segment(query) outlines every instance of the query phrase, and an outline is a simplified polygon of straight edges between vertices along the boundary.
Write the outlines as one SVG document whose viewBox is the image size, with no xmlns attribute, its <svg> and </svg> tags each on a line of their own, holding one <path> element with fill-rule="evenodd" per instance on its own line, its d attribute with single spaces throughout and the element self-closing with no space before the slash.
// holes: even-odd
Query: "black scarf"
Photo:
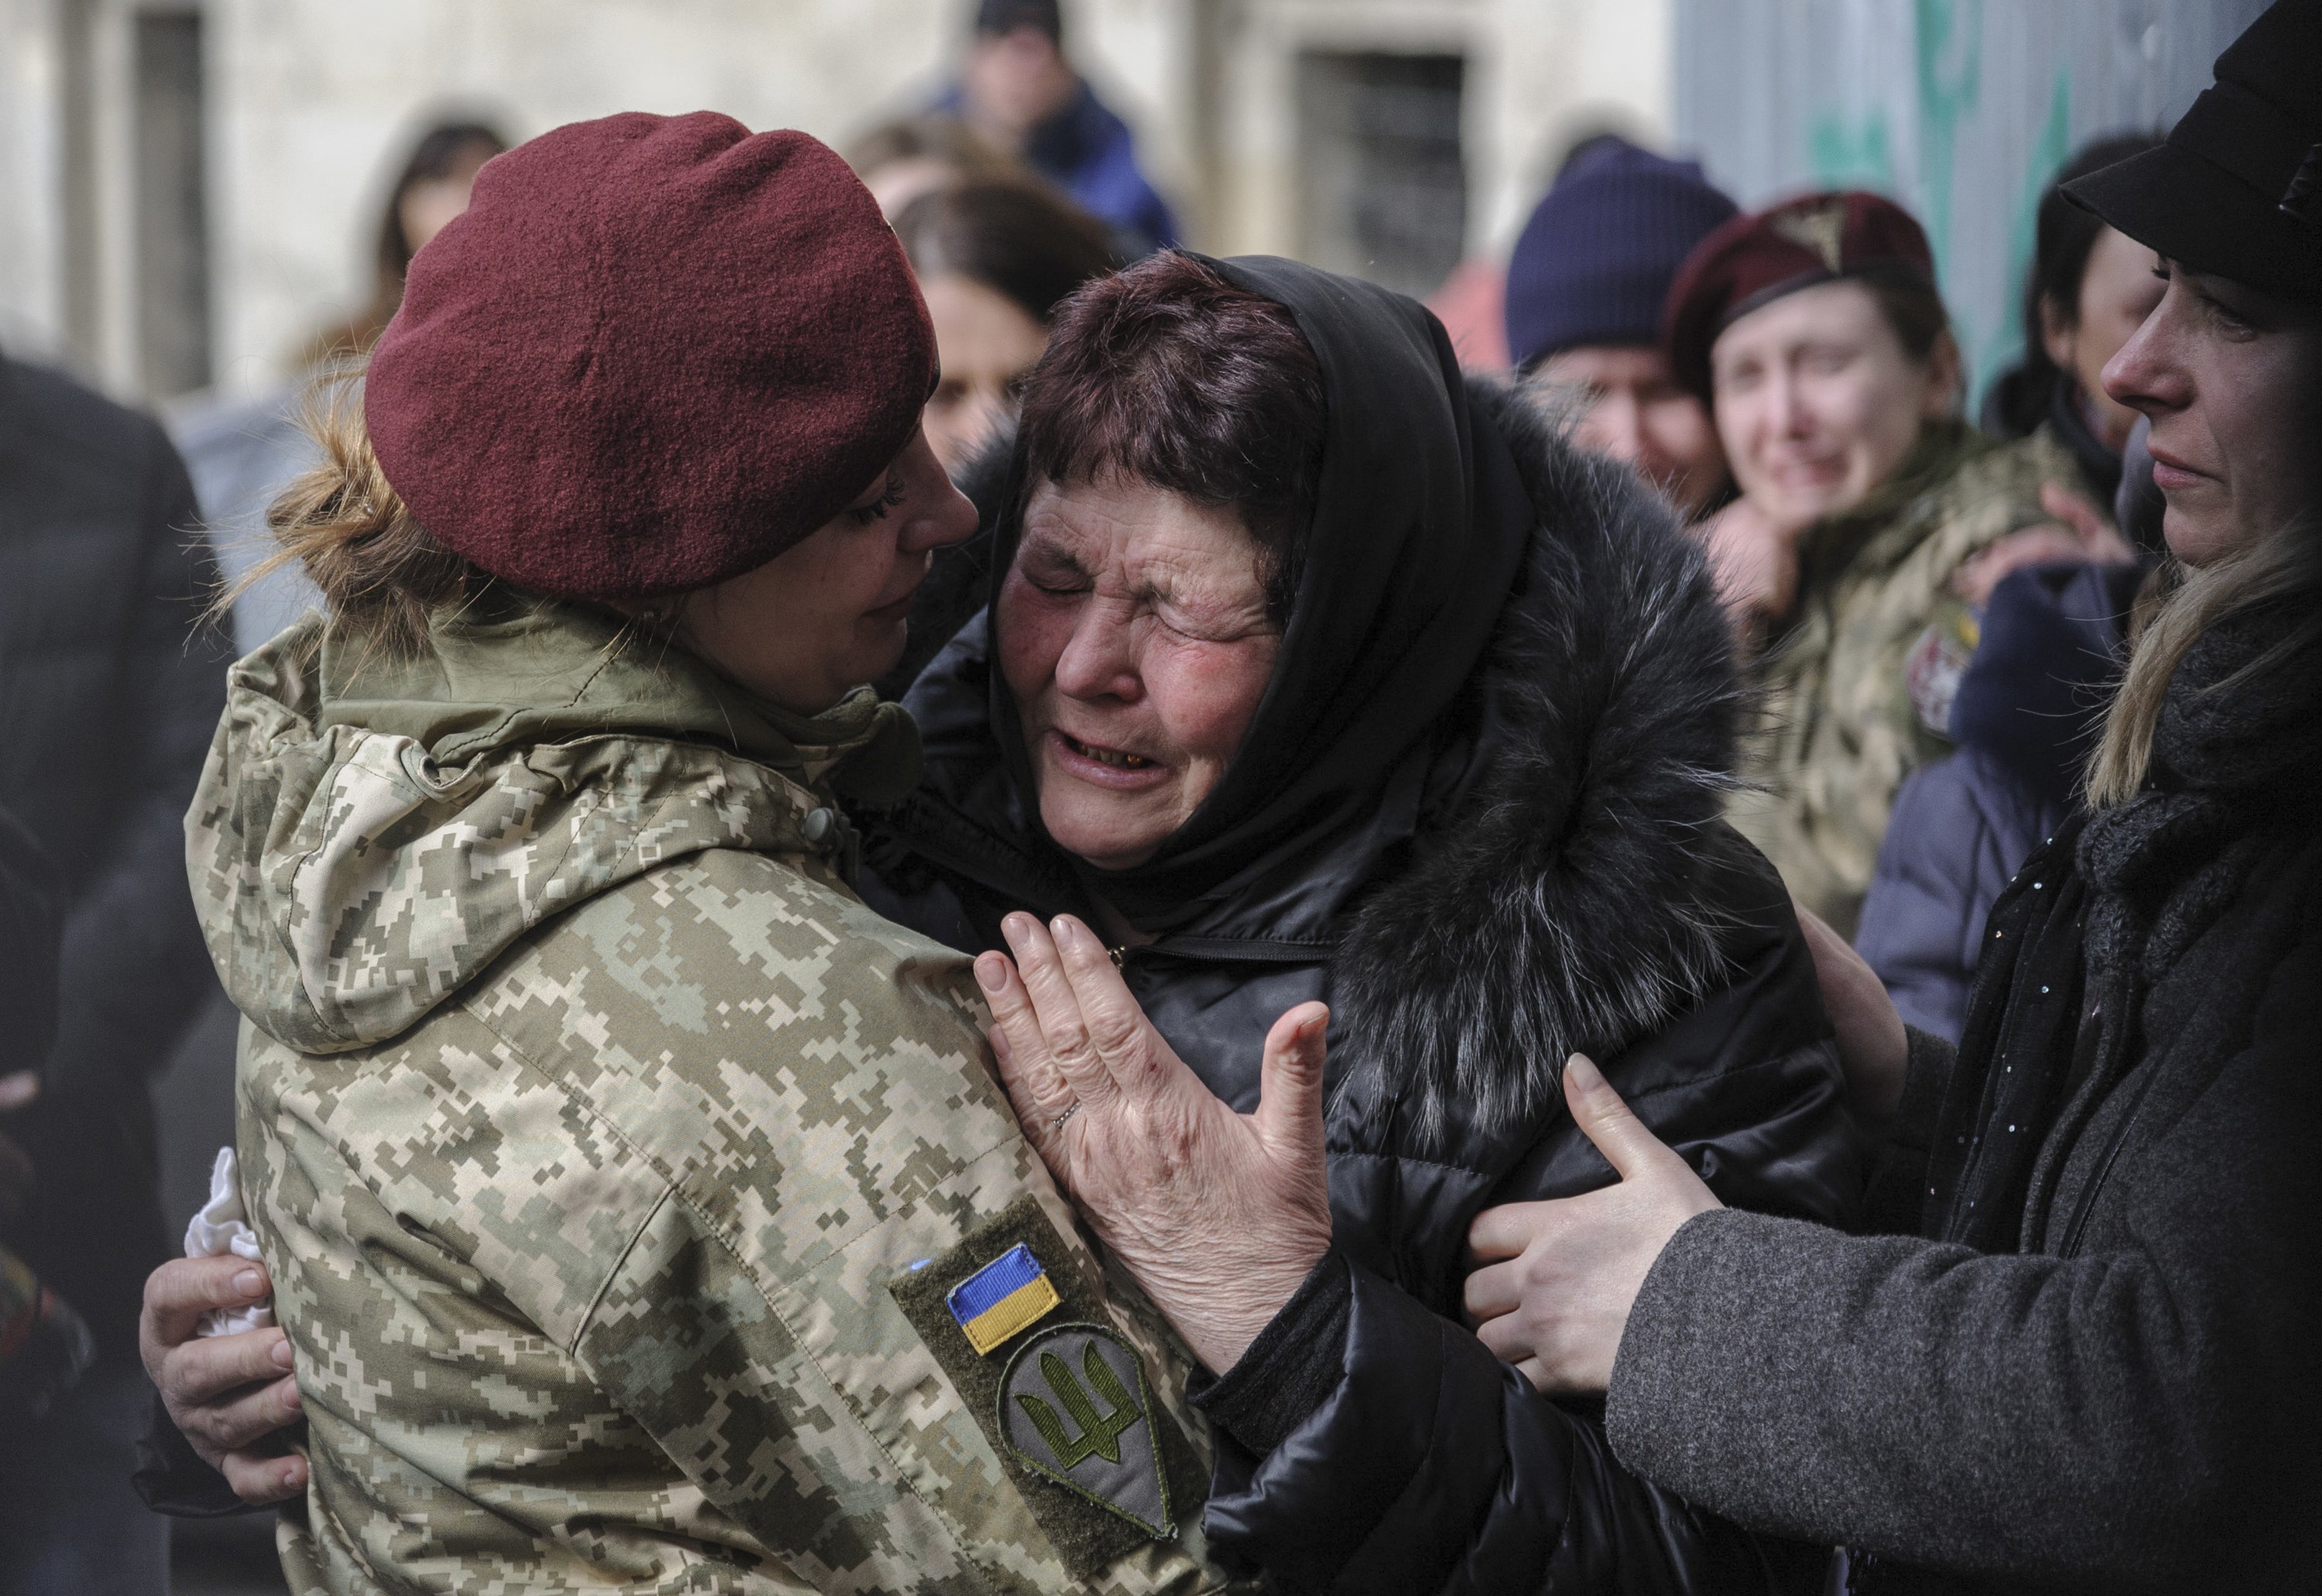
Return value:
<svg viewBox="0 0 2322 1596">
<path fill-rule="evenodd" d="M 1394 772 L 1479 665 L 1522 562 L 1536 517 L 1504 441 L 1471 403 L 1443 327 L 1416 301 L 1364 282 L 1280 259 L 1248 257 L 1210 263 L 1234 284 L 1287 306 L 1317 357 L 1325 387 L 1326 438 L 1304 570 L 1272 677 L 1240 749 L 1211 793 L 1147 863 L 1125 871 L 1081 870 L 1090 888 L 1144 932 L 1161 934 L 1189 923 L 1293 845 L 1332 835 L 1363 820 Z M 1036 790 L 1013 698 L 997 670 L 992 673 L 992 725 L 1019 792 Z M 1005 570 L 1019 537 L 1021 494 L 996 528 L 995 570 Z"/>
<path fill-rule="evenodd" d="M 2060 1163 L 2096 1108 L 2098 1095 L 2132 1066 L 2144 1043 L 2136 1018 L 2145 994 L 2242 894 L 2266 828 L 2287 816 L 2313 814 L 2315 773 L 2322 768 L 2322 721 L 2310 596 L 2230 616 L 2208 629 L 2174 669 L 2155 729 L 2148 783 L 2135 798 L 2068 826 L 1994 906 L 1957 1072 L 1947 1094 L 1929 1169 L 1942 1236 L 1988 1251 L 2010 1251 L 2033 1242 Z M 2087 1026 L 2089 999 L 2102 999 L 2103 1028 Z"/>
</svg>

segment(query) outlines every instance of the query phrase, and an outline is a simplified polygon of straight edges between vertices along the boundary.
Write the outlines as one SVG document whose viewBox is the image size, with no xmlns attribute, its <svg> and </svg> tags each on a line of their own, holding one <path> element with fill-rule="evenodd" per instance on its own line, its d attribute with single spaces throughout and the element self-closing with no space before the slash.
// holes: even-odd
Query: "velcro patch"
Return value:
<svg viewBox="0 0 2322 1596">
<path fill-rule="evenodd" d="M 1084 1250 L 1067 1247 L 1035 1199 L 1028 1194 L 967 1235 L 958 1245 L 891 1281 L 888 1290 L 973 1415 L 1021 1497 L 1074 1578 L 1090 1582 L 1138 1547 L 1172 1536 L 1184 1513 L 1198 1513 L 1207 1493 L 1206 1473 L 1172 1414 L 1156 1400 L 1134 1347 L 1104 1327 L 1111 1321 L 1103 1288 Z M 974 1347 L 954 1307 L 955 1293 L 1019 1247 L 1038 1264 L 1057 1305 L 999 1343 L 988 1357 Z M 1095 1442 L 1087 1456 L 1066 1466 L 1036 1467 L 1047 1443 L 1028 1409 L 1014 1407 L 1032 1442 L 1021 1447 L 1002 1414 L 1003 1381 L 1025 1347 L 1044 1348 L 1068 1328 L 1083 1339 L 1057 1348 L 1082 1395 L 1069 1400 L 1049 1384 L 1036 1349 L 1018 1391 L 1047 1405 L 1064 1438 L 1049 1462 L 1058 1464 L 1085 1441 Z M 1107 1373 L 1092 1379 L 1086 1357 L 1092 1335 L 1104 1336 L 1116 1351 L 1098 1350 Z M 1147 1483 L 1129 1470 L 1131 1452 L 1157 1464 L 1158 1478 Z M 1107 1384 L 1135 1396 L 1136 1418 L 1124 1418 Z M 1102 1454 L 1108 1447 L 1120 1453 L 1120 1474 Z M 1095 1427 L 1083 1424 L 1077 1410 L 1083 1397 Z"/>
<path fill-rule="evenodd" d="M 948 1291 L 946 1303 L 971 1345 L 980 1355 L 986 1354 L 1041 1319 L 1059 1305 L 1060 1299 L 1047 1272 L 1028 1247 L 1020 1243 Z"/>
<path fill-rule="evenodd" d="M 1000 1423 L 1016 1456 L 1033 1470 L 1127 1519 L 1154 1538 L 1170 1538 L 1176 1531 L 1153 1421 L 1155 1407 L 1138 1355 L 1109 1329 L 1096 1325 L 1067 1324 L 1047 1329 L 1018 1347 L 1001 1378 Z"/>
</svg>

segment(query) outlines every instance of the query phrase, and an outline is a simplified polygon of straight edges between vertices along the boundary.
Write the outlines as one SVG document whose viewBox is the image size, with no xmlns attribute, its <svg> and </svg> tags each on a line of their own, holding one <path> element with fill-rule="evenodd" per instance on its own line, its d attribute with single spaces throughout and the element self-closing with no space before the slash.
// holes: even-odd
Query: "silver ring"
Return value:
<svg viewBox="0 0 2322 1596">
<path fill-rule="evenodd" d="M 1076 1100 L 1051 1121 L 1051 1134 L 1061 1129 L 1067 1121 L 1081 1109 L 1082 1105 Z"/>
</svg>

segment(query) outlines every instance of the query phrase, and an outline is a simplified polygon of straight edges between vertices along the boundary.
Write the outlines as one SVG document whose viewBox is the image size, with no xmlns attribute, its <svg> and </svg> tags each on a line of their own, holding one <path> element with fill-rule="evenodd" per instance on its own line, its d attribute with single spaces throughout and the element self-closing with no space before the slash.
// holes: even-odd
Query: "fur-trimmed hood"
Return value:
<svg viewBox="0 0 2322 1596">
<path fill-rule="evenodd" d="M 1426 825 L 1404 867 L 1376 888 L 1347 918 L 1330 989 L 1347 1067 L 1341 1101 L 1367 1116 L 1393 1113 L 1412 1152 L 1440 1156 L 1461 1129 L 1533 1122 L 1558 1100 L 1563 1061 L 1576 1049 L 1612 1057 L 1722 982 L 1723 908 L 1708 895 L 1702 863 L 1733 772 L 1743 696 L 1728 629 L 1704 559 L 1668 506 L 1618 465 L 1568 446 L 1537 409 L 1506 390 L 1492 389 L 1488 410 L 1510 442 L 1540 519 L 1522 580 L 1501 618 L 1482 680 L 1488 727 L 1455 807 Z"/>
</svg>

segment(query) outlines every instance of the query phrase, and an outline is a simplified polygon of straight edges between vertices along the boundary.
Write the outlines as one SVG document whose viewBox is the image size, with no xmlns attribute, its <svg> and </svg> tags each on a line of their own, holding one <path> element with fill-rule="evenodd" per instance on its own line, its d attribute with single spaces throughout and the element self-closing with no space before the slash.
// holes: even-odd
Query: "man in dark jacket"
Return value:
<svg viewBox="0 0 2322 1596">
<path fill-rule="evenodd" d="M 1130 130 L 1074 69 L 1065 53 L 1059 0 L 981 0 L 961 83 L 937 101 L 939 110 L 961 117 L 994 145 L 1014 155 L 1112 229 L 1121 255 L 1131 259 L 1179 242 L 1176 220 L 1138 167 Z"/>
<path fill-rule="evenodd" d="M 143 1275 L 168 1250 L 159 1200 L 150 1083 L 214 981 L 185 885 L 182 820 L 224 703 L 224 643 L 198 621 L 215 579 L 184 470 L 159 426 L 50 371 L 0 359 L 0 527 L 13 579 L 0 591 L 0 796 L 56 863 L 61 910 L 58 1033 L 39 1099 L 14 1126 L 35 1168 L 31 1212 L 2 1237 L 94 1330 L 100 1361 L 73 1394 L 11 1442 L 0 1464 L 0 1564 L 44 1591 L 160 1590 L 164 1578 L 165 1536 L 129 1491 L 130 1454 L 146 1399 L 134 1339 Z"/>
</svg>

